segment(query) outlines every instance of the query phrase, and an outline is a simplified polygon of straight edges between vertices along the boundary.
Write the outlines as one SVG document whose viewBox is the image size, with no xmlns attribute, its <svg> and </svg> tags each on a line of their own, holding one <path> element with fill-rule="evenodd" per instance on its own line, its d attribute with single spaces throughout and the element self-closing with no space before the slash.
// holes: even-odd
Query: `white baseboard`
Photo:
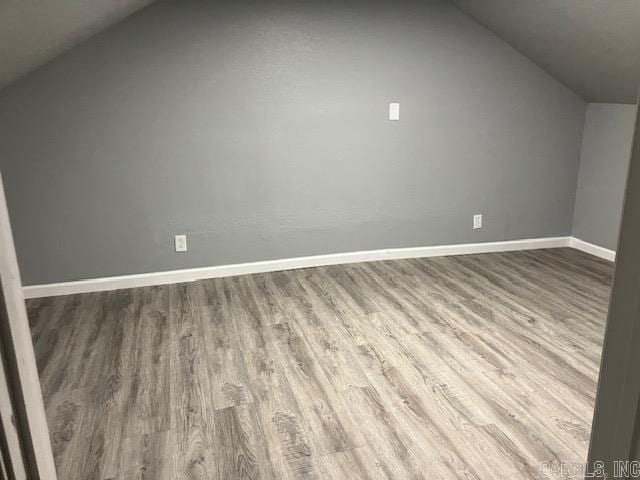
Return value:
<svg viewBox="0 0 640 480">
<path fill-rule="evenodd" d="M 399 248 L 321 255 L 237 264 L 118 276 L 48 284 L 25 286 L 23 290 L 25 298 L 34 298 L 139 287 L 166 284 L 188 282 L 205 279 L 322 266 L 372 261 L 456 255 L 565 247 L 570 245 L 571 237 L 550 237 L 544 238 L 478 243 L 406 248 Z"/>
<path fill-rule="evenodd" d="M 615 251 L 596 245 L 574 237 L 569 237 L 569 246 L 582 251 L 603 259 L 611 261 L 615 261 L 616 253 Z"/>
</svg>

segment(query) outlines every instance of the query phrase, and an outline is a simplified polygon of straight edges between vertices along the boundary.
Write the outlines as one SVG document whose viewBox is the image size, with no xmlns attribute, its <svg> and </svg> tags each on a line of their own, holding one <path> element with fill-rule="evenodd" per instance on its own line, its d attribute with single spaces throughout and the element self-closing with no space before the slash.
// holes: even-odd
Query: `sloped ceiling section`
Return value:
<svg viewBox="0 0 640 480">
<path fill-rule="evenodd" d="M 50 60 L 62 52 L 152 2 L 152 0 L 0 0 L 0 89 L 40 65 Z"/>
<path fill-rule="evenodd" d="M 590 102 L 636 103 L 640 81 L 640 0 L 451 0 L 458 7 L 513 46 L 552 75 Z"/>
</svg>

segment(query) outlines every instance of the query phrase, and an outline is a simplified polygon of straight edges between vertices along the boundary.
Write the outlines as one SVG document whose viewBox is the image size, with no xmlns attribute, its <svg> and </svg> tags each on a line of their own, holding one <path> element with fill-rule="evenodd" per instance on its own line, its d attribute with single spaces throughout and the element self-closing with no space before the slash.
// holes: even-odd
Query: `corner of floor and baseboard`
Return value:
<svg viewBox="0 0 640 480">
<path fill-rule="evenodd" d="M 568 246 L 575 249 L 588 253 L 595 256 L 612 262 L 615 261 L 616 255 L 616 251 L 614 250 L 608 249 L 572 236 L 569 238 L 569 242 Z"/>
<path fill-rule="evenodd" d="M 257 262 L 196 268 L 80 280 L 56 283 L 23 286 L 24 298 L 35 298 L 102 291 L 196 281 L 206 279 L 313 267 L 373 261 L 501 252 L 550 248 L 571 247 L 609 261 L 615 261 L 615 251 L 604 248 L 570 236 L 565 236 L 490 242 L 387 249 L 319 255 Z"/>
</svg>

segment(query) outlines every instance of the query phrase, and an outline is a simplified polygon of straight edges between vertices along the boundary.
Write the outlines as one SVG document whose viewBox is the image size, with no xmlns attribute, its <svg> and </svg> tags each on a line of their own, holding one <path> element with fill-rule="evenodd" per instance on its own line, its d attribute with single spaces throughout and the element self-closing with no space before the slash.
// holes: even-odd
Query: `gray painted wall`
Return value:
<svg viewBox="0 0 640 480">
<path fill-rule="evenodd" d="M 591 102 L 609 102 L 635 104 L 640 84 L 640 56 L 637 51 L 640 43 L 640 0 L 450 0 L 465 12 L 493 31 L 533 61 Z"/>
<path fill-rule="evenodd" d="M 611 249 L 616 249 L 632 142 L 635 123 L 636 105 L 602 104 L 589 104 L 586 116 L 574 216 L 573 235 L 582 240 Z"/>
<path fill-rule="evenodd" d="M 584 101 L 450 4 L 438 1 L 398 2 L 351 1 L 313 2 L 169 2 L 154 4 L 0 93 L 0 156 L 23 278 L 29 284 L 337 252 L 565 235 L 571 231 L 585 105 Z M 173 253 L 173 234 L 189 233 L 189 252 Z M 401 102 L 401 121 L 388 121 L 388 102 Z M 484 213 L 485 228 L 472 231 L 472 214 Z"/>
<path fill-rule="evenodd" d="M 26 73 L 114 23 L 120 20 L 148 4 L 153 0 L 83 0 L 79 1 L 61 0 L 5 0 L 0 2 L 0 89 Z"/>
</svg>

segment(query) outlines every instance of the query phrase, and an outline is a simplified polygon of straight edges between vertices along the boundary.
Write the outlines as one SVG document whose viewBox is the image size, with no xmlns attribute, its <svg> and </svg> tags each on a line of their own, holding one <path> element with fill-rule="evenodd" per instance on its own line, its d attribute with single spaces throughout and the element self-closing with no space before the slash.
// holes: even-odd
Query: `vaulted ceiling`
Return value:
<svg viewBox="0 0 640 480">
<path fill-rule="evenodd" d="M 461 9 L 539 65 L 553 76 L 590 102 L 635 103 L 638 97 L 638 88 L 640 84 L 640 0 L 450 0 Z"/>
<path fill-rule="evenodd" d="M 153 0 L 0 0 L 0 89 L 29 71 L 53 58 L 65 50 L 118 21 L 151 2 Z"/>
<path fill-rule="evenodd" d="M 491 30 L 585 99 L 592 102 L 636 103 L 640 81 L 640 0 L 450 0 L 466 13 Z M 152 2 L 152 0 L 0 0 L 0 89 L 29 71 L 46 62 L 67 49 Z"/>
</svg>

